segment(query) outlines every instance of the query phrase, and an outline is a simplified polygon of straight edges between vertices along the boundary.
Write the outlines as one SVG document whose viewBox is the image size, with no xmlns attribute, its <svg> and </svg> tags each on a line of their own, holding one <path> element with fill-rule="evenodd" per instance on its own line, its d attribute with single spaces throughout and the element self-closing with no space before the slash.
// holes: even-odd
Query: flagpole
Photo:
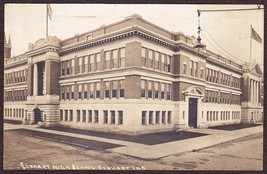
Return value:
<svg viewBox="0 0 267 174">
<path fill-rule="evenodd" d="M 252 53 L 252 25 L 250 25 L 250 61 L 251 63 Z"/>
<path fill-rule="evenodd" d="M 48 5 L 46 5 L 46 39 L 48 36 Z"/>
</svg>

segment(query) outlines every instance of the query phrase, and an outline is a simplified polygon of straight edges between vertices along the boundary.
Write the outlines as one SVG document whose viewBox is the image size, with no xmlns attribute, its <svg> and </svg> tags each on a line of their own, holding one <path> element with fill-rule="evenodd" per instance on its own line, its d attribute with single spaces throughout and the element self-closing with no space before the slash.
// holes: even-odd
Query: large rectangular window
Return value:
<svg viewBox="0 0 267 174">
<path fill-rule="evenodd" d="M 77 120 L 75 121 L 80 122 L 80 110 L 77 110 Z"/>
<path fill-rule="evenodd" d="M 161 99 L 165 99 L 165 93 L 166 95 L 165 90 L 165 84 L 163 83 L 161 83 Z"/>
<path fill-rule="evenodd" d="M 159 124 L 159 121 L 160 111 L 156 111 L 156 115 L 155 122 L 157 124 Z"/>
<path fill-rule="evenodd" d="M 98 123 L 99 114 L 98 110 L 94 110 L 95 122 L 96 123 Z"/>
<path fill-rule="evenodd" d="M 71 85 L 71 99 L 74 99 L 74 85 Z"/>
<path fill-rule="evenodd" d="M 167 84 L 167 89 L 166 93 L 167 97 L 167 100 L 170 100 L 171 98 L 171 84 Z"/>
<path fill-rule="evenodd" d="M 112 86 L 112 98 L 116 98 L 117 96 L 117 81 L 113 81 L 111 82 Z"/>
<path fill-rule="evenodd" d="M 60 121 L 63 121 L 63 110 L 60 110 Z M 11 114 L 10 113 L 10 115 L 11 115 Z"/>
<path fill-rule="evenodd" d="M 97 53 L 96 56 L 96 64 L 95 68 L 97 68 L 94 70 L 100 70 L 100 53 Z"/>
<path fill-rule="evenodd" d="M 157 82 L 155 82 L 155 98 L 158 99 L 159 97 L 159 83 Z"/>
<path fill-rule="evenodd" d="M 153 111 L 149 111 L 149 125 L 153 124 Z"/>
<path fill-rule="evenodd" d="M 110 69 L 110 51 L 106 51 L 104 54 L 105 58 L 105 69 Z"/>
<path fill-rule="evenodd" d="M 106 110 L 102 111 L 104 112 L 104 121 L 103 119 L 104 122 L 102 123 L 107 124 L 108 124 L 108 111 Z"/>
<path fill-rule="evenodd" d="M 146 84 L 145 86 L 146 82 L 145 80 L 141 80 L 141 97 L 145 98 L 146 96 Z"/>
<path fill-rule="evenodd" d="M 66 99 L 70 99 L 70 86 L 65 86 L 66 90 Z"/>
<path fill-rule="evenodd" d="M 83 96 L 84 94 L 83 98 L 86 99 L 87 99 L 88 95 L 88 84 L 83 84 Z"/>
<path fill-rule="evenodd" d="M 86 57 L 83 57 L 84 64 L 83 65 L 83 73 L 87 73 L 88 71 L 88 56 L 84 56 Z"/>
<path fill-rule="evenodd" d="M 94 83 L 90 83 L 89 86 L 90 87 L 89 91 L 90 89 L 89 94 L 89 96 L 92 100 L 94 97 Z"/>
<path fill-rule="evenodd" d="M 96 85 L 95 96 L 95 98 L 100 98 L 100 83 L 98 82 L 94 85 Z"/>
<path fill-rule="evenodd" d="M 159 52 L 155 52 L 155 69 L 159 70 L 160 68 L 160 64 L 159 57 L 160 53 Z"/>
<path fill-rule="evenodd" d="M 196 62 L 194 62 L 194 76 L 197 77 L 198 76 L 197 72 L 198 68 L 198 63 Z"/>
<path fill-rule="evenodd" d="M 121 125 L 123 124 L 123 111 L 118 111 L 119 119 L 119 120 L 118 124 Z"/>
<path fill-rule="evenodd" d="M 125 81 L 123 80 L 119 80 L 119 85 L 120 97 L 124 97 L 125 93 L 124 95 L 125 91 Z"/>
<path fill-rule="evenodd" d="M 91 123 L 92 123 L 92 110 L 88 110 L 88 118 L 89 116 L 88 122 Z"/>
<path fill-rule="evenodd" d="M 166 124 L 166 111 L 162 111 L 162 124 Z"/>
<path fill-rule="evenodd" d="M 78 99 L 82 99 L 82 84 L 78 84 Z"/>
<path fill-rule="evenodd" d="M 105 98 L 109 98 L 110 96 L 110 82 L 108 81 L 109 82 L 104 82 L 105 93 L 103 94 L 105 94 Z"/>
<path fill-rule="evenodd" d="M 120 67 L 125 67 L 125 48 L 121 48 L 119 49 L 120 53 L 120 58 L 119 61 L 120 59 L 119 66 Z"/>
<path fill-rule="evenodd" d="M 93 55 L 89 55 L 89 71 L 94 71 L 94 64 L 95 60 L 94 59 L 94 55 L 92 54 Z"/>
<path fill-rule="evenodd" d="M 65 117 L 64 121 L 68 121 L 68 110 L 65 110 Z"/>
<path fill-rule="evenodd" d="M 69 113 L 70 116 L 69 121 L 72 122 L 73 120 L 73 110 L 69 110 L 70 115 Z"/>
<path fill-rule="evenodd" d="M 153 68 L 154 67 L 153 56 L 153 51 L 152 50 L 148 50 L 148 66 L 149 68 Z"/>
<path fill-rule="evenodd" d="M 116 50 L 112 50 L 111 52 L 112 54 L 111 67 L 112 68 L 117 68 L 118 66 L 118 51 Z"/>
<path fill-rule="evenodd" d="M 115 124 L 115 111 L 110 111 L 111 113 L 111 124 Z"/>
<path fill-rule="evenodd" d="M 148 81 L 148 98 L 153 98 L 153 86 L 152 88 L 153 82 L 152 81 Z"/>
<path fill-rule="evenodd" d="M 190 60 L 190 75 L 193 76 L 193 61 Z"/>
<path fill-rule="evenodd" d="M 82 73 L 82 61 L 83 57 L 79 57 L 77 63 L 77 71 L 78 75 L 80 73 Z"/>
<path fill-rule="evenodd" d="M 142 47 L 141 55 L 142 57 L 142 65 L 146 67 L 147 65 L 147 55 L 146 57 L 147 52 L 146 54 L 147 49 Z"/>
<path fill-rule="evenodd" d="M 146 114 L 147 112 L 146 111 L 142 111 L 142 125 L 146 125 Z"/>
<path fill-rule="evenodd" d="M 82 110 L 82 122 L 86 122 L 86 110 Z"/>
</svg>

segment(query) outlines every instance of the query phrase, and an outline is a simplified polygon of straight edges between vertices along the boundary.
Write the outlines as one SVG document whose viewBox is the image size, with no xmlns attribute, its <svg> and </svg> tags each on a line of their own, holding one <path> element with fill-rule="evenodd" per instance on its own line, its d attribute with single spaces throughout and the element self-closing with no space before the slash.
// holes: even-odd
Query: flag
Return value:
<svg viewBox="0 0 267 174">
<path fill-rule="evenodd" d="M 258 34 L 253 28 L 251 25 L 251 38 L 255 40 L 260 43 L 262 43 L 262 39 L 261 38 Z"/>
<path fill-rule="evenodd" d="M 52 9 L 50 5 L 51 4 L 47 4 L 47 14 L 51 21 L 53 19 L 51 18 L 53 13 Z"/>
</svg>

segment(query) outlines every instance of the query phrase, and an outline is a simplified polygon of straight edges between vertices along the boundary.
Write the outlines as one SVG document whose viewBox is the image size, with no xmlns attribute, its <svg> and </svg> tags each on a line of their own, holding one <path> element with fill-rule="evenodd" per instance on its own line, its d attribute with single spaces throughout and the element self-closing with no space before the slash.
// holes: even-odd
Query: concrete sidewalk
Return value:
<svg viewBox="0 0 267 174">
<path fill-rule="evenodd" d="M 197 150 L 215 145 L 229 141 L 241 138 L 247 136 L 263 132 L 263 125 L 259 126 L 231 131 L 218 130 L 210 129 L 192 129 L 187 131 L 197 132 L 209 134 L 211 135 L 204 136 L 188 139 L 153 145 L 148 145 L 130 142 L 99 137 L 78 134 L 59 131 L 38 128 L 36 125 L 11 125 L 4 123 L 4 130 L 21 129 L 27 129 L 37 131 L 50 133 L 60 135 L 62 135 L 79 138 L 104 142 L 122 145 L 125 146 L 106 150 L 109 151 L 114 152 L 126 155 L 148 160 L 152 160 L 160 158 L 179 153 L 188 152 L 195 150 Z"/>
</svg>

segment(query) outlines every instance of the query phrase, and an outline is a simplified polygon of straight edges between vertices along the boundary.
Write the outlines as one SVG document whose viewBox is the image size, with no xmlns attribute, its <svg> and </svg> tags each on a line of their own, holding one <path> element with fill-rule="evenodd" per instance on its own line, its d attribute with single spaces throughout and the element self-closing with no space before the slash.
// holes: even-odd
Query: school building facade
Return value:
<svg viewBox="0 0 267 174">
<path fill-rule="evenodd" d="M 262 100 L 263 90 L 263 73 L 257 62 L 241 64 L 221 56 L 205 48 L 195 48 L 196 39 L 179 32 L 170 32 L 145 20 L 140 15 L 133 15 L 123 20 L 64 40 L 59 39 L 55 36 L 41 39 L 30 45 L 28 51 L 20 55 L 11 57 L 11 41 L 5 42 L 4 69 L 4 119 L 22 120 L 24 124 L 37 124 L 44 127 L 55 126 L 66 126 L 76 128 L 127 134 L 138 134 L 174 130 L 180 128 L 200 128 L 226 124 L 243 123 L 254 123 L 262 120 L 263 116 Z"/>
</svg>

